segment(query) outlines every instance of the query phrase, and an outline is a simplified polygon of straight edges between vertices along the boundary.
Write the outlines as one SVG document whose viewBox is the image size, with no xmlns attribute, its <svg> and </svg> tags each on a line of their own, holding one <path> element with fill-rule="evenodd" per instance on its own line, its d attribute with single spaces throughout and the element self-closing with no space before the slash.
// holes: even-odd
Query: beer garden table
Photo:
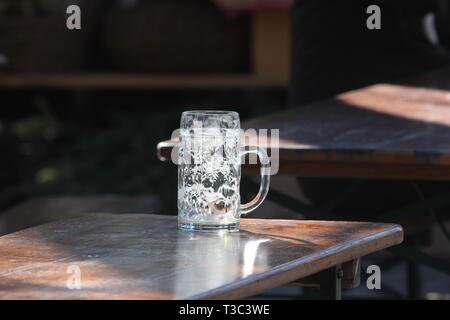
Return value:
<svg viewBox="0 0 450 320">
<path fill-rule="evenodd" d="M 268 196 L 277 203 L 298 212 L 311 219 L 329 219 L 331 210 L 363 183 L 365 179 L 401 179 L 410 181 L 414 186 L 415 180 L 450 180 L 450 67 L 427 73 L 421 76 L 394 83 L 378 84 L 344 93 L 330 99 L 264 116 L 244 122 L 243 129 L 279 129 L 279 145 L 271 148 L 270 139 L 266 142 L 262 140 L 259 144 L 266 147 L 269 153 L 279 152 L 279 175 L 311 177 L 334 177 L 357 178 L 355 182 L 341 192 L 325 206 L 320 208 L 313 207 L 287 195 L 271 189 Z M 450 204 L 450 190 L 427 197 L 423 196 L 418 189 L 418 202 L 378 215 L 377 221 L 390 222 L 398 222 L 406 217 L 410 218 L 425 215 L 432 216 L 450 242 L 450 236 L 444 222 L 433 210 Z M 446 274 L 450 274 L 450 262 L 428 255 L 410 246 L 403 244 L 390 249 L 395 253 L 412 261 L 423 263 Z M 162 160 L 169 160 L 171 151 L 178 141 L 169 140 L 160 143 L 157 148 L 158 157 Z M 247 165 L 243 167 L 243 173 L 256 173 L 259 166 Z"/>
<path fill-rule="evenodd" d="M 138 214 L 107 214 L 103 213 L 56 221 L 13 233 L 0 237 L 0 299 L 238 299 L 252 296 L 269 289 L 301 279 L 312 279 L 316 276 L 321 290 L 327 298 L 340 298 L 341 283 L 346 280 L 354 281 L 356 268 L 352 266 L 360 257 L 397 244 L 403 240 L 403 229 L 398 225 L 381 223 L 248 219 L 242 219 L 240 232 L 194 232 L 177 229 L 177 217 L 172 215 Z"/>
</svg>

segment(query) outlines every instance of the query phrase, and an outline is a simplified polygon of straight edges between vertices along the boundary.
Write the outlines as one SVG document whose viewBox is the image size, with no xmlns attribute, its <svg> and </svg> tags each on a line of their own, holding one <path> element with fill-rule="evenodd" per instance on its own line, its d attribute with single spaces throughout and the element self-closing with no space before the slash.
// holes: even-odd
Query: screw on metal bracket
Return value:
<svg viewBox="0 0 450 320">
<path fill-rule="evenodd" d="M 344 275 L 343 269 L 340 267 L 337 269 L 337 277 L 338 279 L 342 279 Z"/>
</svg>

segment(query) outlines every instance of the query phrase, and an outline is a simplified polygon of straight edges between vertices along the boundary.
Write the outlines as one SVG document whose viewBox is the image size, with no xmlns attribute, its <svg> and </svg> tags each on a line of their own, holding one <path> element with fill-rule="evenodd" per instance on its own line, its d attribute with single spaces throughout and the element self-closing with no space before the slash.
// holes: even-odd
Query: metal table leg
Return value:
<svg viewBox="0 0 450 320">
<path fill-rule="evenodd" d="M 322 299 L 333 300 L 342 300 L 342 292 L 341 281 L 343 276 L 343 272 L 342 267 L 339 265 L 326 270 L 321 273 L 320 286 L 320 294 Z"/>
</svg>

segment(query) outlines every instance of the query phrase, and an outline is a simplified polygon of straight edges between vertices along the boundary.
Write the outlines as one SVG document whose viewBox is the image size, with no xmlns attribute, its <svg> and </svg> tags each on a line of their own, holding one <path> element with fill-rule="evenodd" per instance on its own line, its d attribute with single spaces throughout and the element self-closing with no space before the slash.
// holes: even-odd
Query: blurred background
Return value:
<svg viewBox="0 0 450 320">
<path fill-rule="evenodd" d="M 192 109 L 221 109 L 238 111 L 243 120 L 288 108 L 291 62 L 291 8 L 293 1 L 287 0 L 0 0 L 0 235 L 54 220 L 98 211 L 119 213 L 150 212 L 158 209 L 176 212 L 177 169 L 172 163 L 159 161 L 156 156 L 156 143 L 167 139 L 178 126 L 182 111 Z M 266 201 L 255 217 L 282 218 L 299 218 L 298 214 Z M 429 270 L 422 295 L 432 292 L 449 293 L 450 283 Z M 302 195 L 294 177 L 274 177 L 271 187 L 297 197 Z M 81 8 L 81 30 L 68 30 L 66 26 L 66 7 L 74 4 Z M 407 291 L 400 282 L 405 276 L 400 265 L 389 276 L 397 291 Z M 268 294 L 290 297 L 299 293 L 299 288 L 280 289 Z M 350 297 L 371 295 L 380 297 L 363 289 Z M 256 190 L 243 190 L 244 199 L 250 199 Z M 384 292 L 381 297 L 399 298 L 394 293 Z"/>
<path fill-rule="evenodd" d="M 3 169 L 0 174 L 0 208 L 4 209 L 27 198 L 46 195 L 110 196 L 119 195 L 151 195 L 148 206 L 176 209 L 176 166 L 156 160 L 156 143 L 167 139 L 178 126 L 181 112 L 193 108 L 231 109 L 239 112 L 242 119 L 286 107 L 286 90 L 288 82 L 289 47 L 289 1 L 283 1 L 271 7 L 259 6 L 258 1 L 160 0 L 144 1 L 134 0 L 69 0 L 0 0 L 0 7 L 0 150 Z M 69 4 L 78 4 L 82 11 L 82 29 L 70 31 L 66 28 L 66 9 Z"/>
</svg>

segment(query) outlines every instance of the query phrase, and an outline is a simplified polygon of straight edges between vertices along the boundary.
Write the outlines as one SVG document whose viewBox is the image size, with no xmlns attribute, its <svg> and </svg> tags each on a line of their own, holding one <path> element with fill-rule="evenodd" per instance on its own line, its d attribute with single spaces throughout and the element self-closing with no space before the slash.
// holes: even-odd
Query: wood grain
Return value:
<svg viewBox="0 0 450 320">
<path fill-rule="evenodd" d="M 403 236 L 402 228 L 398 225 L 377 223 L 242 219 L 241 231 L 234 233 L 196 233 L 177 230 L 176 217 L 144 214 L 116 215 L 110 214 L 93 214 L 87 216 L 54 222 L 0 237 L 0 299 L 236 299 L 250 296 L 382 249 L 400 243 Z M 80 266 L 81 274 L 81 290 L 70 290 L 65 286 L 69 277 L 68 266 Z"/>
</svg>

